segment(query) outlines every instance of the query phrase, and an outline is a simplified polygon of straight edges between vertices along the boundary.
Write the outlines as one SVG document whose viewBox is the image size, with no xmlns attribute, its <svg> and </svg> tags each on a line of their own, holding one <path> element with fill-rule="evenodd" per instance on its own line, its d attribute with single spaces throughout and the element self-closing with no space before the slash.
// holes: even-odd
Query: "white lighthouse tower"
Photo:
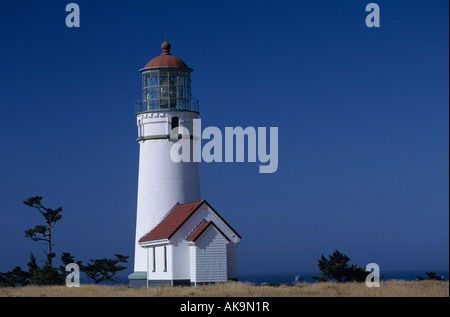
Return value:
<svg viewBox="0 0 450 317">
<path fill-rule="evenodd" d="M 198 168 L 197 162 L 182 162 L 176 163 L 171 160 L 170 149 L 177 140 L 170 140 L 171 130 L 185 128 L 193 135 L 193 119 L 198 118 L 198 101 L 191 98 L 191 81 L 190 76 L 193 69 L 189 68 L 182 60 L 170 53 L 171 46 L 167 41 L 161 44 L 162 54 L 149 61 L 144 68 L 140 70 L 142 77 L 142 100 L 136 102 L 136 115 L 138 130 L 138 142 L 140 146 L 137 209 L 136 236 L 134 267 L 134 273 L 128 277 L 138 286 L 140 281 L 147 281 L 148 261 L 147 249 L 138 246 L 139 239 L 160 223 L 163 218 L 177 203 L 181 204 L 200 200 L 200 190 Z"/>
<path fill-rule="evenodd" d="M 165 42 L 161 45 L 162 54 L 152 59 L 142 70 L 142 99 L 136 103 L 136 115 L 138 130 L 138 141 L 140 145 L 137 214 L 135 245 L 134 272 L 129 275 L 130 286 L 152 286 L 164 284 L 179 285 L 195 285 L 202 283 L 223 282 L 237 279 L 237 246 L 242 238 L 206 200 L 201 200 L 200 193 L 198 165 L 192 158 L 193 152 L 189 161 L 173 162 L 170 155 L 172 147 L 181 137 L 184 142 L 191 142 L 191 150 L 196 134 L 194 121 L 198 116 L 198 101 L 191 98 L 190 75 L 193 70 L 180 59 L 170 54 L 170 44 Z"/>
</svg>

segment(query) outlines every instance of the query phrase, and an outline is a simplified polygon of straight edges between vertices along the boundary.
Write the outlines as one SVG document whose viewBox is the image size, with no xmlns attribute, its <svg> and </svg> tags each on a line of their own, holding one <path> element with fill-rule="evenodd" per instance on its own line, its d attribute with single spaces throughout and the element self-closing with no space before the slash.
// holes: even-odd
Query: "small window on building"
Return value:
<svg viewBox="0 0 450 317">
<path fill-rule="evenodd" d="M 138 120 L 138 137 L 141 137 L 142 136 L 141 131 L 141 120 Z"/>
<path fill-rule="evenodd" d="M 156 256 L 155 247 L 152 248 L 153 258 L 153 265 L 152 272 L 156 272 Z"/>
<path fill-rule="evenodd" d="M 164 272 L 167 272 L 167 248 L 168 247 L 164 246 Z"/>
<path fill-rule="evenodd" d="M 172 130 L 179 127 L 179 117 L 172 117 L 172 119 L 171 126 Z M 176 131 L 177 135 L 178 133 L 178 128 Z"/>
</svg>

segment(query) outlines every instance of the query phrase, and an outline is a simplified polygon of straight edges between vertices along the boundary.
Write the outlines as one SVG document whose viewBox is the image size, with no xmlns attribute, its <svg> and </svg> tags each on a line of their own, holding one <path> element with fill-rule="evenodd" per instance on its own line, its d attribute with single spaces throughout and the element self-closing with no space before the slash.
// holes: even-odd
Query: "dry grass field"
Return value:
<svg viewBox="0 0 450 317">
<path fill-rule="evenodd" d="M 105 285 L 81 284 L 80 288 L 69 288 L 65 286 L 31 286 L 11 288 L 7 287 L 0 287 L 0 297 L 449 297 L 449 281 L 387 281 L 380 283 L 380 288 L 369 288 L 363 283 L 349 283 L 341 284 L 329 282 L 309 284 L 305 283 L 290 285 L 271 286 L 265 285 L 254 285 L 249 283 L 233 282 L 221 283 L 191 287 L 179 287 L 163 286 L 151 288 L 134 288 L 124 285 L 111 286 Z"/>
</svg>

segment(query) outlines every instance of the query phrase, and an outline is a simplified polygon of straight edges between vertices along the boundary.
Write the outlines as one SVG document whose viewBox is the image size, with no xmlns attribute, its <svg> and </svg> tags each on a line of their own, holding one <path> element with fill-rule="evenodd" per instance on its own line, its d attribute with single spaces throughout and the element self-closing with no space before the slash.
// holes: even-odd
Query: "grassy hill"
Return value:
<svg viewBox="0 0 450 317">
<path fill-rule="evenodd" d="M 134 288 L 124 285 L 105 285 L 81 284 L 79 288 L 69 288 L 65 286 L 46 286 L 0 287 L 0 297 L 449 297 L 449 281 L 408 281 L 392 280 L 390 281 L 380 282 L 380 288 L 369 288 L 363 283 L 345 283 L 341 284 L 332 282 L 314 283 L 303 283 L 291 285 L 282 284 L 277 286 L 261 285 L 255 285 L 248 283 L 232 282 L 202 285 L 195 287 L 180 287 L 162 286 L 150 288 Z"/>
</svg>

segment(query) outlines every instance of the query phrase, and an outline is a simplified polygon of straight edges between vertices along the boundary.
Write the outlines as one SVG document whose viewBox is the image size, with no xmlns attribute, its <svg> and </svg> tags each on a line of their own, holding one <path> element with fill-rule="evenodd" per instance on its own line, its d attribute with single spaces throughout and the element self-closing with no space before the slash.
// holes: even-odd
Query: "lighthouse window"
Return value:
<svg viewBox="0 0 450 317">
<path fill-rule="evenodd" d="M 152 272 L 156 272 L 156 256 L 155 247 L 152 248 L 153 258 L 153 265 Z"/>
<path fill-rule="evenodd" d="M 165 245 L 164 248 L 164 272 L 167 272 L 167 249 Z"/>
<path fill-rule="evenodd" d="M 141 137 L 142 133 L 141 132 L 141 120 L 138 120 L 138 137 Z"/>
<path fill-rule="evenodd" d="M 172 130 L 179 127 L 179 117 L 172 117 L 172 121 L 171 124 Z M 177 132 L 178 134 L 178 131 Z"/>
</svg>

